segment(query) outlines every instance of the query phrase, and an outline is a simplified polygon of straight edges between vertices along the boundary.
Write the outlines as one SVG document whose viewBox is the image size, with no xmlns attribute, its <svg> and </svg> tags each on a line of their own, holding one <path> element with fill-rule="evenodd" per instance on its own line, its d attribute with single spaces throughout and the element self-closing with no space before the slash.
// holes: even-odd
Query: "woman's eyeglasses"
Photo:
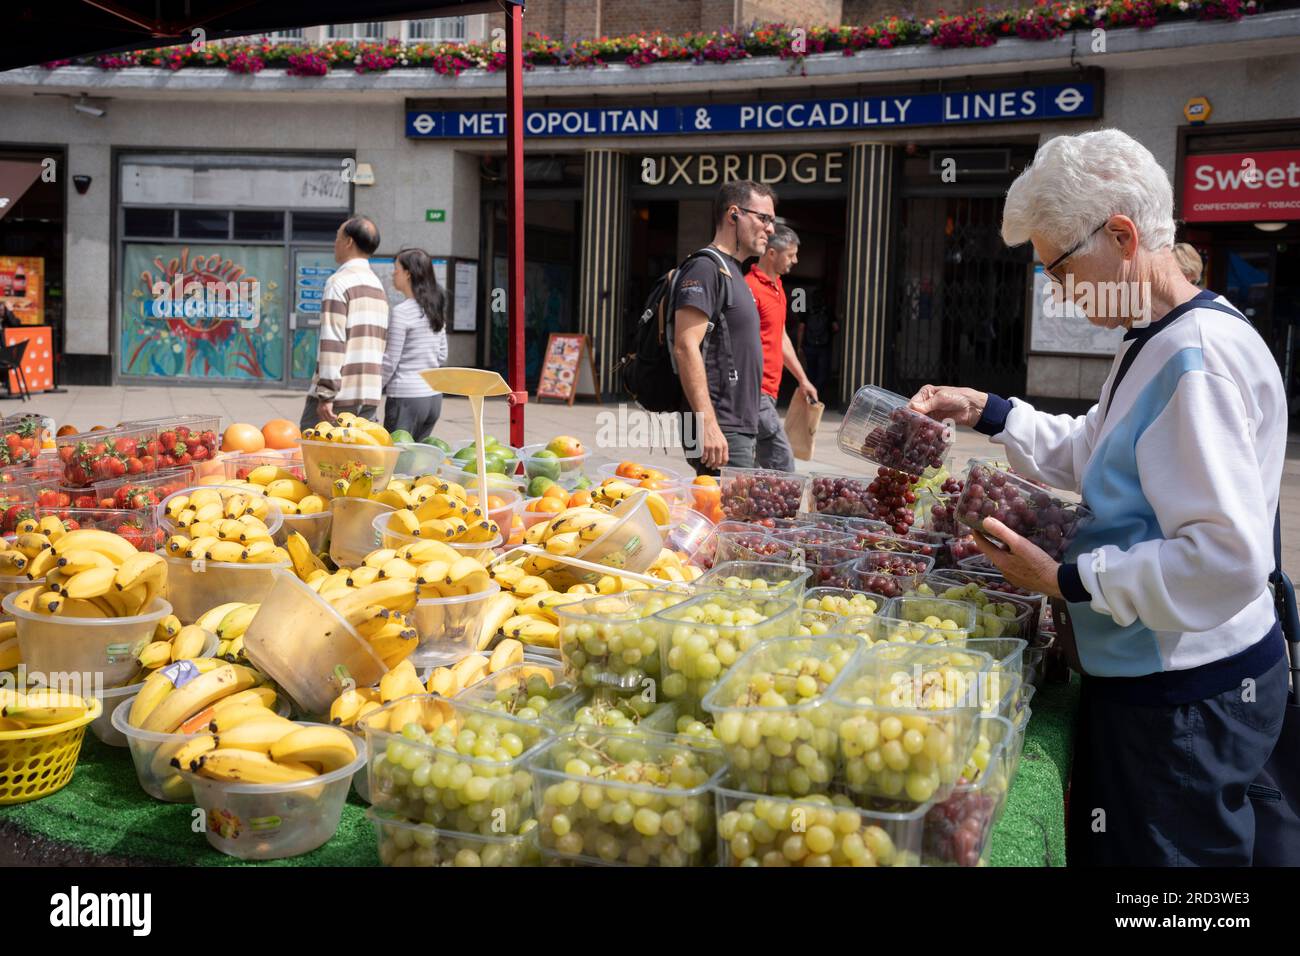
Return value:
<svg viewBox="0 0 1300 956">
<path fill-rule="evenodd" d="M 1046 274 L 1054 281 L 1060 285 L 1065 286 L 1064 280 L 1054 272 L 1060 264 L 1074 255 L 1099 231 L 1106 226 L 1105 221 L 1088 234 L 1086 238 L 1077 243 L 1050 264 L 1045 267 Z"/>
</svg>

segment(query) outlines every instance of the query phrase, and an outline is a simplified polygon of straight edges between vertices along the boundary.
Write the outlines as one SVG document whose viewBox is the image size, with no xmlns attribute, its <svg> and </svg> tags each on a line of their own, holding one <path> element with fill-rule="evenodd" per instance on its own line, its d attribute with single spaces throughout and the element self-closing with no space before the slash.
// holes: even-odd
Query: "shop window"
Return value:
<svg viewBox="0 0 1300 956">
<path fill-rule="evenodd" d="M 334 24 L 329 26 L 328 30 L 330 39 L 359 40 L 382 40 L 385 36 L 385 24 L 381 21 Z"/>
<path fill-rule="evenodd" d="M 155 208 L 138 208 L 126 207 L 124 211 L 124 235 L 131 237 L 163 237 L 170 238 L 175 235 L 175 210 Z"/>
<path fill-rule="evenodd" d="M 229 213 L 225 211 L 207 210 L 180 210 L 178 216 L 178 237 L 190 239 L 229 239 Z"/>
<path fill-rule="evenodd" d="M 326 213 L 293 212 L 292 217 L 292 240 L 299 241 L 332 242 L 340 225 L 347 217 L 345 213 L 332 212 Z"/>
<path fill-rule="evenodd" d="M 283 241 L 285 230 L 284 213 L 277 211 L 234 211 L 233 238 L 240 240 Z"/>
<path fill-rule="evenodd" d="M 411 42 L 422 41 L 464 41 L 466 37 L 466 17 L 453 17 L 431 18 L 406 21 L 406 39 Z"/>
</svg>

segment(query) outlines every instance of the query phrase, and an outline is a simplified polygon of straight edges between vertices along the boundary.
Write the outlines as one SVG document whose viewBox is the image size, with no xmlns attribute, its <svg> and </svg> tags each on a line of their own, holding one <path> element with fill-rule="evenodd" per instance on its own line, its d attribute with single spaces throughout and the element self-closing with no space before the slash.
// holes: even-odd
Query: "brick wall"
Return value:
<svg viewBox="0 0 1300 956">
<path fill-rule="evenodd" d="M 877 21 L 893 15 L 904 16 L 910 13 L 920 18 L 936 16 L 941 10 L 949 14 L 971 13 L 977 7 L 984 5 L 980 0 L 907 0 L 901 3 L 896 0 L 843 0 L 841 22 L 845 24 L 857 24 Z"/>
<path fill-rule="evenodd" d="M 714 30 L 757 22 L 781 22 L 789 24 L 821 25 L 841 23 L 841 9 L 853 5 L 866 6 L 879 0 L 668 0 L 662 3 L 647 3 L 643 0 L 528 0 L 524 15 L 525 31 L 570 39 L 625 35 L 646 31 L 660 31 L 672 34 Z M 489 17 L 488 29 L 504 26 L 504 15 L 494 14 Z M 946 6 L 962 5 L 963 0 L 947 0 Z"/>
</svg>

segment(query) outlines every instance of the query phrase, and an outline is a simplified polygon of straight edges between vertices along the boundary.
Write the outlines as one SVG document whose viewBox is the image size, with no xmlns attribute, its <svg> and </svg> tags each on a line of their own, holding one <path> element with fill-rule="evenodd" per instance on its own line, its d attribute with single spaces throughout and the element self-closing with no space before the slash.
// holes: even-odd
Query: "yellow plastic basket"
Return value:
<svg viewBox="0 0 1300 956">
<path fill-rule="evenodd" d="M 59 790 L 70 781 L 78 759 L 86 727 L 102 713 L 103 702 L 97 698 L 91 698 L 91 705 L 81 718 L 52 726 L 0 732 L 0 805 L 9 805 L 41 798 Z"/>
</svg>

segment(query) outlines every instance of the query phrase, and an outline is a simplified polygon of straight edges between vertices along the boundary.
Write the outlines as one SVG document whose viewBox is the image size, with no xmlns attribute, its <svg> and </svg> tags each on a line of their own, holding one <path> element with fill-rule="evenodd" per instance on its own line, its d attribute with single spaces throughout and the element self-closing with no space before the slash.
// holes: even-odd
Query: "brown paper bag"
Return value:
<svg viewBox="0 0 1300 956">
<path fill-rule="evenodd" d="M 801 460 L 811 460 L 814 453 L 815 436 L 825 408 L 824 403 L 810 403 L 802 391 L 796 391 L 792 396 L 784 422 L 784 426 L 794 457 Z"/>
</svg>

